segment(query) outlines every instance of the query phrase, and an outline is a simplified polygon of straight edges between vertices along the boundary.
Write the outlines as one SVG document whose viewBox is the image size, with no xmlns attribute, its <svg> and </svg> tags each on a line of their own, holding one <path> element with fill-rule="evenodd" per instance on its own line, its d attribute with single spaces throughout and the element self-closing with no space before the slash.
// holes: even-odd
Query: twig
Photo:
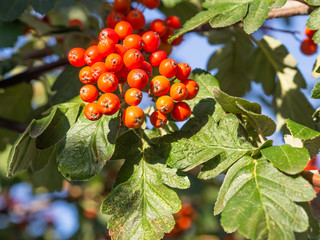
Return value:
<svg viewBox="0 0 320 240">
<path fill-rule="evenodd" d="M 24 72 L 0 81 L 0 89 L 12 86 L 18 84 L 22 82 L 29 82 L 34 79 L 36 79 L 43 74 L 59 67 L 66 65 L 68 61 L 65 57 L 55 62 L 36 67 L 31 68 Z"/>
<path fill-rule="evenodd" d="M 25 130 L 28 126 L 28 124 L 19 122 L 12 120 L 7 119 L 0 117 L 0 127 L 3 128 L 15 131 L 20 133 L 25 131 Z"/>
</svg>

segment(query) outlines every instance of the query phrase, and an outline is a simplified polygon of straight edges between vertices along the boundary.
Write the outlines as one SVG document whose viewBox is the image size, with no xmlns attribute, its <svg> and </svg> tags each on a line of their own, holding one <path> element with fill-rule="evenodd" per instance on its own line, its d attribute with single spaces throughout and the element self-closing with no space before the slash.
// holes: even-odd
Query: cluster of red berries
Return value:
<svg viewBox="0 0 320 240">
<path fill-rule="evenodd" d="M 166 114 L 171 113 L 174 120 L 179 121 L 187 120 L 191 114 L 191 110 L 188 104 L 182 101 L 192 99 L 197 95 L 200 86 L 194 81 L 189 78 L 191 71 L 191 67 L 186 63 L 182 63 L 178 64 L 175 60 L 168 58 L 166 52 L 158 49 L 160 45 L 160 37 L 155 31 L 145 31 L 142 36 L 133 33 L 135 27 L 127 21 L 121 21 L 116 24 L 114 28 L 105 28 L 100 32 L 98 45 L 91 45 L 88 49 L 79 48 L 75 48 L 70 51 L 68 55 L 69 62 L 74 66 L 79 67 L 84 67 L 80 70 L 79 77 L 81 82 L 85 84 L 80 90 L 80 96 L 82 100 L 89 103 L 85 106 L 84 111 L 85 116 L 90 120 L 98 120 L 103 114 L 108 115 L 112 115 L 119 111 L 121 106 L 129 105 L 122 114 L 123 123 L 130 128 L 138 128 L 143 124 L 145 117 L 143 110 L 137 106 L 142 100 L 142 90 L 144 89 L 155 98 L 157 111 L 153 112 L 149 118 L 154 127 L 161 127 L 165 126 L 167 122 L 167 118 Z M 149 81 L 153 71 L 153 67 L 158 67 L 160 75 L 154 77 Z M 115 92 L 117 89 L 119 85 L 120 94 L 116 95 Z M 122 89 L 127 89 L 123 96 Z M 149 89 L 145 89 L 148 84 Z M 122 105 L 120 99 L 124 101 Z M 94 86 L 97 84 L 98 88 Z"/>
<path fill-rule="evenodd" d="M 312 38 L 316 31 L 312 30 L 307 27 L 305 29 L 306 39 L 303 40 L 300 47 L 302 53 L 304 53 L 306 55 L 310 55 L 314 54 L 317 50 L 317 45 L 313 40 Z"/>
<path fill-rule="evenodd" d="M 109 14 L 106 19 L 106 25 L 110 28 L 115 28 L 116 24 L 122 21 L 127 21 L 132 25 L 133 29 L 138 31 L 137 33 L 141 36 L 146 32 L 151 30 L 159 35 L 161 40 L 160 45 L 160 49 L 164 50 L 168 56 L 171 52 L 172 46 L 176 46 L 180 44 L 183 39 L 183 35 L 172 41 L 171 45 L 168 42 L 169 37 L 173 34 L 175 30 L 179 29 L 181 26 L 179 18 L 176 16 L 169 16 L 164 20 L 160 19 L 156 19 L 151 22 L 149 26 L 145 25 L 145 18 L 142 12 L 138 10 L 131 7 L 131 0 L 114 0 L 113 5 L 114 11 Z M 151 10 L 158 7 L 160 3 L 160 0 L 143 0 L 138 2 L 141 3 Z"/>
</svg>

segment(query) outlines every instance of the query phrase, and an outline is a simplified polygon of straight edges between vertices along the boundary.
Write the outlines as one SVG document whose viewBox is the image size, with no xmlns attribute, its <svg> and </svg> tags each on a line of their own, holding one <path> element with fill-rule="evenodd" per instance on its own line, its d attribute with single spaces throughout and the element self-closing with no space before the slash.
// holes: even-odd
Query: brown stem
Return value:
<svg viewBox="0 0 320 240">
<path fill-rule="evenodd" d="M 311 183 L 314 187 L 316 187 L 320 188 L 320 176 L 319 171 L 303 171 L 302 173 L 301 171 L 301 176 Z"/>
<path fill-rule="evenodd" d="M 22 82 L 29 82 L 34 79 L 36 79 L 43 74 L 59 67 L 61 67 L 67 64 L 68 60 L 67 61 L 66 57 L 55 62 L 31 68 L 24 72 L 0 81 L 0 89 L 12 86 L 18 84 Z"/>
</svg>

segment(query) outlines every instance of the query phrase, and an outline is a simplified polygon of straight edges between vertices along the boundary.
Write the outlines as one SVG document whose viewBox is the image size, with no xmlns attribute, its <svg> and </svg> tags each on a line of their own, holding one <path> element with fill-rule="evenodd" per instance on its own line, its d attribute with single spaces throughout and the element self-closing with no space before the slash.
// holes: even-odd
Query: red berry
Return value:
<svg viewBox="0 0 320 240">
<path fill-rule="evenodd" d="M 120 101 L 118 97 L 115 94 L 111 93 L 105 93 L 99 97 L 98 102 L 97 102 L 100 107 L 102 113 L 106 115 L 112 115 L 116 113 L 120 108 Z"/>
<path fill-rule="evenodd" d="M 140 69 L 134 69 L 130 71 L 127 77 L 127 81 L 129 86 L 132 88 L 136 88 L 140 90 L 146 87 L 149 78 L 146 72 Z"/>
<path fill-rule="evenodd" d="M 85 65 L 86 63 L 84 58 L 85 54 L 85 50 L 82 48 L 74 48 L 70 50 L 68 54 L 68 59 L 71 65 L 75 66 L 76 67 L 81 67 Z"/>
<path fill-rule="evenodd" d="M 152 52 L 149 58 L 149 61 L 151 65 L 155 67 L 159 67 L 159 66 L 163 60 L 165 60 L 167 57 L 167 55 L 165 51 L 161 50 L 157 50 L 153 52 Z"/>
<path fill-rule="evenodd" d="M 130 23 L 126 21 L 122 21 L 118 23 L 117 23 L 114 29 L 115 31 L 118 35 L 121 40 L 125 38 L 127 36 L 132 34 L 133 33 L 133 29 Z"/>
<path fill-rule="evenodd" d="M 119 37 L 117 33 L 111 28 L 106 28 L 102 30 L 99 35 L 99 41 L 100 41 L 106 38 L 107 37 L 111 39 L 116 44 L 118 43 L 119 39 Z"/>
<path fill-rule="evenodd" d="M 160 96 L 164 95 L 169 92 L 170 88 L 170 83 L 168 79 L 166 77 L 162 76 L 157 76 L 153 78 L 150 83 L 150 90 L 151 94 L 155 95 L 156 96 Z"/>
<path fill-rule="evenodd" d="M 125 13 L 129 11 L 131 7 L 131 0 L 114 0 L 113 5 L 115 11 L 119 11 L 120 12 Z"/>
<path fill-rule="evenodd" d="M 121 70 L 123 66 L 123 61 L 122 57 L 119 54 L 113 53 L 106 58 L 105 63 L 107 70 L 108 71 L 112 72 L 116 72 Z"/>
<path fill-rule="evenodd" d="M 88 66 L 86 66 L 82 68 L 79 73 L 79 78 L 82 83 L 87 84 L 95 84 L 96 82 L 96 80 L 94 80 L 91 74 L 91 68 Z"/>
<path fill-rule="evenodd" d="M 102 115 L 102 113 L 100 109 L 100 106 L 96 103 L 90 103 L 86 105 L 84 109 L 84 114 L 88 120 L 94 121 L 100 119 Z"/>
<path fill-rule="evenodd" d="M 123 84 L 127 82 L 127 77 L 130 71 L 131 70 L 128 70 L 124 65 L 121 70 L 115 73 L 116 77 L 117 77 L 119 82 L 117 83 L 122 84 Z"/>
<path fill-rule="evenodd" d="M 165 21 L 168 27 L 170 27 L 175 29 L 179 29 L 181 26 L 181 24 L 179 18 L 176 16 L 170 16 L 166 18 Z"/>
<path fill-rule="evenodd" d="M 99 78 L 97 84 L 100 90 L 107 93 L 110 93 L 115 91 L 118 85 L 118 79 L 115 74 L 110 72 L 105 72 L 107 73 L 103 73 Z"/>
<path fill-rule="evenodd" d="M 137 34 L 132 34 L 125 37 L 125 38 L 123 42 L 123 44 L 126 48 L 131 49 L 135 49 L 140 50 L 142 48 L 142 44 L 143 42 L 141 37 Z"/>
<path fill-rule="evenodd" d="M 135 106 L 140 104 L 141 101 L 143 96 L 141 91 L 139 89 L 135 88 L 131 88 L 127 90 L 124 96 L 124 99 L 127 104 Z"/>
<path fill-rule="evenodd" d="M 72 27 L 70 26 L 76 26 L 80 28 L 80 29 L 84 29 L 84 27 L 83 22 L 78 19 L 72 19 L 68 22 L 68 26 Z"/>
<path fill-rule="evenodd" d="M 99 42 L 97 46 L 97 49 L 99 53 L 100 54 L 104 57 L 106 57 L 110 54 L 115 52 L 116 50 L 115 44 L 113 40 L 107 37 L 100 41 Z"/>
<path fill-rule="evenodd" d="M 160 3 L 160 0 L 142 0 L 142 4 L 146 6 L 146 7 L 150 9 L 154 9 L 158 7 Z"/>
<path fill-rule="evenodd" d="M 182 83 L 186 86 L 188 93 L 188 95 L 186 99 L 187 100 L 193 99 L 197 95 L 199 90 L 199 86 L 198 83 L 193 80 L 189 79 L 183 81 L 180 83 Z"/>
<path fill-rule="evenodd" d="M 315 35 L 316 30 L 312 30 L 307 27 L 305 29 L 305 33 L 309 38 L 313 38 L 314 33 Z"/>
<path fill-rule="evenodd" d="M 180 45 L 183 40 L 183 35 L 180 36 L 172 41 L 171 44 L 172 46 L 176 46 Z"/>
<path fill-rule="evenodd" d="M 145 71 L 147 73 L 148 77 L 151 77 L 153 69 L 152 71 L 152 67 L 148 62 L 144 61 L 141 67 L 139 68 Z"/>
<path fill-rule="evenodd" d="M 125 19 L 125 15 L 120 12 L 115 11 L 111 13 L 107 16 L 106 21 L 106 25 L 110 28 L 114 28 L 118 22 L 126 20 Z"/>
<path fill-rule="evenodd" d="M 132 69 L 136 69 L 141 67 L 144 61 L 144 58 L 140 51 L 139 51 L 135 49 L 130 49 L 125 53 L 123 58 L 124 64 L 127 68 L 131 70 Z"/>
<path fill-rule="evenodd" d="M 89 103 L 95 101 L 97 98 L 99 93 L 98 92 L 97 88 L 94 86 L 89 84 L 84 86 L 80 89 L 80 96 L 82 100 Z"/>
<path fill-rule="evenodd" d="M 156 111 L 152 113 L 150 117 L 151 124 L 155 127 L 159 128 L 160 127 L 164 127 L 166 125 L 167 121 L 167 116 L 159 111 Z"/>
<path fill-rule="evenodd" d="M 85 51 L 85 60 L 86 64 L 90 66 L 97 62 L 102 62 L 103 60 L 103 58 L 101 54 L 99 54 L 98 50 L 97 45 L 94 45 L 90 47 Z"/>
<path fill-rule="evenodd" d="M 308 38 L 307 38 L 301 43 L 301 47 L 300 48 L 303 54 L 304 53 L 306 55 L 310 55 L 314 54 L 317 50 L 317 45 L 312 39 Z"/>
<path fill-rule="evenodd" d="M 177 121 L 184 121 L 188 119 L 191 115 L 191 111 L 190 107 L 187 103 L 183 102 L 178 102 L 176 103 L 175 103 L 172 111 L 171 112 L 172 117 Z"/>
<path fill-rule="evenodd" d="M 142 37 L 143 45 L 143 49 L 148 52 L 152 52 L 158 49 L 160 45 L 160 38 L 158 34 L 152 31 L 147 31 L 149 32 L 144 33 Z"/>
<path fill-rule="evenodd" d="M 182 101 L 186 99 L 188 95 L 188 93 L 187 89 L 185 85 L 181 83 L 175 83 L 171 86 L 170 91 L 170 95 L 173 100 L 178 101 Z"/>
<path fill-rule="evenodd" d="M 121 44 L 117 44 L 115 45 L 116 51 L 115 53 L 119 54 L 122 58 L 128 49 L 124 46 Z"/>
<path fill-rule="evenodd" d="M 165 35 L 167 31 L 167 25 L 163 20 L 159 19 L 156 19 L 152 21 L 150 25 L 150 30 L 155 32 L 161 37 L 165 36 Z"/>
<path fill-rule="evenodd" d="M 171 97 L 169 96 L 165 95 L 160 97 L 159 97 L 156 102 L 156 107 L 158 110 L 159 111 L 165 114 L 170 113 L 172 110 L 174 106 L 174 103 Z"/>
<path fill-rule="evenodd" d="M 178 63 L 176 77 L 180 80 L 182 81 L 188 79 L 188 78 L 190 75 L 191 71 L 191 67 L 186 63 L 180 63 L 179 65 Z"/>
<path fill-rule="evenodd" d="M 144 113 L 142 109 L 136 106 L 130 106 L 124 111 L 123 116 L 123 121 L 125 125 L 129 128 L 135 129 L 138 128 L 144 123 L 145 117 Z"/>
<path fill-rule="evenodd" d="M 172 59 L 166 59 L 162 61 L 159 67 L 159 71 L 161 75 L 167 77 L 167 78 L 171 78 L 175 76 L 177 71 L 177 67 L 178 65 L 176 61 Z"/>
<path fill-rule="evenodd" d="M 132 10 L 127 14 L 126 19 L 132 26 L 134 30 L 135 29 L 138 30 L 142 28 L 145 24 L 145 18 L 141 11 L 134 9 L 136 10 Z"/>
<path fill-rule="evenodd" d="M 105 63 L 101 62 L 96 62 L 98 63 L 93 64 L 90 69 L 90 73 L 94 81 L 96 82 L 101 75 L 102 74 L 105 72 L 106 72 L 106 67 Z"/>
</svg>

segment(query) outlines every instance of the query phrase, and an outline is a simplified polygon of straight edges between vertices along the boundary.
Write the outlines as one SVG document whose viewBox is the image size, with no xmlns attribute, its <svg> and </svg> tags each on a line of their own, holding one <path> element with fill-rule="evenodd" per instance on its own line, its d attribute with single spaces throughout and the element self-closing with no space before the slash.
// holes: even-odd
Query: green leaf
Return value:
<svg viewBox="0 0 320 240">
<path fill-rule="evenodd" d="M 209 117 L 207 124 L 201 128 L 198 132 L 194 134 L 191 132 L 183 132 L 171 134 L 166 138 L 164 138 L 163 147 L 168 153 L 167 162 L 169 166 L 187 171 L 220 155 L 219 161 L 215 161 L 213 167 L 210 163 L 204 166 L 199 176 L 200 177 L 205 179 L 212 178 L 224 171 L 240 158 L 244 155 L 249 153 L 254 150 L 254 147 L 249 144 L 246 140 L 238 136 L 238 125 L 239 127 L 238 119 L 232 114 L 228 114 L 223 116 L 219 124 L 211 117 Z"/>
<path fill-rule="evenodd" d="M 287 1 L 288 0 L 276 0 L 274 1 L 270 4 L 268 5 L 272 8 L 279 8 L 285 5 Z"/>
<path fill-rule="evenodd" d="M 293 56 L 286 49 L 281 42 L 269 36 L 264 36 L 261 41 L 256 41 L 258 46 L 257 51 L 261 51 L 261 55 L 265 56 L 260 58 L 262 65 L 270 64 L 276 73 L 278 81 L 275 83 L 275 88 L 273 104 L 276 113 L 278 129 L 280 129 L 284 126 L 286 119 L 289 118 L 302 124 L 308 126 L 312 126 L 313 124 L 311 116 L 314 110 L 305 96 L 301 91 L 301 89 L 306 87 L 305 81 L 301 73 L 297 67 L 297 63 Z M 274 77 L 268 81 L 275 81 Z M 256 79 L 256 76 L 252 77 Z"/>
<path fill-rule="evenodd" d="M 82 112 L 77 122 L 69 130 L 59 151 L 58 158 L 58 167 L 62 174 L 69 180 L 79 180 L 83 181 L 91 178 L 100 173 L 105 163 L 113 154 L 115 141 L 119 130 L 119 117 L 104 116 L 96 121 L 89 121 Z"/>
<path fill-rule="evenodd" d="M 56 147 L 54 146 L 45 150 L 41 150 L 36 148 L 35 139 L 31 137 L 29 133 L 32 125 L 34 121 L 32 121 L 24 133 L 20 136 L 12 147 L 10 154 L 7 161 L 7 173 L 8 177 L 12 177 L 16 173 L 26 169 L 31 165 L 35 171 L 39 170 L 45 166 L 51 158 L 55 158 Z"/>
<path fill-rule="evenodd" d="M 316 131 L 305 126 L 297 123 L 289 119 L 287 121 L 287 127 L 294 138 L 298 143 L 300 139 L 300 144 L 307 149 L 310 155 L 310 158 L 314 158 L 319 153 L 320 145 L 320 132 Z"/>
<path fill-rule="evenodd" d="M 27 121 L 26 117 L 29 113 L 31 109 L 31 101 L 33 93 L 31 84 L 27 83 L 21 83 L 4 89 L 0 89 L 0 102 L 5 103 L 11 103 L 9 104 L 0 104 L 0 116 L 4 118 L 16 121 L 23 122 Z"/>
<path fill-rule="evenodd" d="M 268 5 L 268 0 L 256 0 L 249 4 L 249 6 L 248 13 L 244 21 L 244 29 L 247 34 L 250 34 L 256 31 L 264 22 L 267 19 L 270 9 Z"/>
<path fill-rule="evenodd" d="M 319 99 L 320 97 L 320 81 L 318 81 L 314 86 L 312 90 L 312 94 L 311 97 L 315 99 Z"/>
<path fill-rule="evenodd" d="M 55 105 L 61 103 L 66 102 L 75 97 L 79 95 L 79 91 L 80 89 L 83 85 L 81 81 L 79 79 L 79 73 L 80 69 L 72 66 L 68 65 L 58 77 L 52 87 L 52 91 L 56 92 L 55 93 L 51 99 L 49 100 L 50 105 Z"/>
<path fill-rule="evenodd" d="M 178 3 L 173 7 L 168 8 L 163 5 L 160 5 L 158 9 L 162 12 L 167 16 L 170 16 L 175 15 L 179 17 L 180 21 L 182 24 L 184 23 L 191 18 L 201 10 L 201 6 L 200 4 L 196 2 L 186 1 L 179 1 L 179 3 Z"/>
<path fill-rule="evenodd" d="M 234 97 L 229 95 L 222 91 L 217 87 L 213 87 L 213 95 L 215 100 L 221 105 L 224 110 L 225 111 L 230 113 L 239 114 L 243 112 L 239 107 L 240 106 L 241 106 L 247 110 L 255 113 L 260 114 L 261 112 L 261 105 L 257 103 L 250 102 L 244 99 L 238 97 Z"/>
<path fill-rule="evenodd" d="M 202 11 L 198 13 L 190 19 L 187 21 L 185 23 L 182 28 L 178 29 L 180 30 L 175 31 L 174 35 L 170 37 L 169 41 L 171 41 L 187 32 L 192 30 L 197 27 L 208 22 L 216 13 L 214 10 L 205 10 L 207 11 Z"/>
<path fill-rule="evenodd" d="M 11 21 L 19 17 L 24 11 L 27 8 L 29 0 L 16 0 L 12 1 L 8 0 L 3 0 L 5 1 L 0 1 L 0 20 L 5 21 Z"/>
<path fill-rule="evenodd" d="M 178 4 L 182 2 L 184 0 L 162 0 L 163 5 L 167 8 L 171 8 L 176 6 Z"/>
<path fill-rule="evenodd" d="M 251 80 L 248 76 L 246 68 L 246 63 L 248 55 L 254 48 L 254 46 L 248 36 L 244 31 L 240 29 L 235 28 L 230 30 L 229 31 L 228 39 L 227 37 L 222 44 L 225 44 L 223 48 L 217 50 L 210 58 L 207 65 L 207 69 L 210 70 L 216 69 L 219 71 L 216 75 L 217 79 L 219 79 L 220 85 L 222 90 L 234 96 L 243 96 L 246 92 L 250 90 L 251 84 Z"/>
<path fill-rule="evenodd" d="M 289 176 L 279 171 L 270 163 L 265 158 L 255 159 L 245 156 L 231 167 L 228 172 L 221 187 L 215 207 L 214 212 L 215 215 L 222 212 L 221 219 L 221 223 L 226 232 L 233 232 L 238 229 L 246 238 L 254 239 L 283 240 L 295 240 L 293 231 L 300 232 L 306 231 L 308 227 L 308 218 L 306 213 L 303 208 L 294 203 L 307 201 L 314 198 L 315 193 L 311 185 L 304 179 L 300 176 Z"/>
<path fill-rule="evenodd" d="M 293 147 L 287 144 L 284 145 L 278 146 L 272 146 L 261 150 L 262 155 L 268 159 L 275 166 L 282 171 L 289 174 L 293 175 L 298 173 L 302 171 L 308 162 L 309 160 L 309 154 L 306 148 L 299 148 Z"/>
<path fill-rule="evenodd" d="M 0 21 L 0 32 L 1 36 L 0 41 L 0 48 L 9 47 L 13 47 L 15 43 L 17 40 L 18 36 L 22 35 L 23 31 L 26 26 L 26 25 L 21 22 L 17 20 L 16 21 L 10 22 L 6 22 Z M 13 60 L 7 60 L 5 61 L 1 61 L 4 62 L 9 62 Z M 1 73 L 3 71 L 0 71 L 0 75 Z"/>
<path fill-rule="evenodd" d="M 320 55 L 319 55 L 316 60 L 313 67 L 312 76 L 314 78 L 320 78 Z"/>
<path fill-rule="evenodd" d="M 276 125 L 272 119 L 265 115 L 260 114 L 261 112 L 261 106 L 257 103 L 253 103 L 241 98 L 229 96 L 229 95 L 221 91 L 219 88 L 215 87 L 213 91 L 214 97 L 216 101 L 220 104 L 224 111 L 236 114 L 242 114 L 246 116 L 249 122 L 257 131 L 265 136 L 269 136 L 273 134 L 276 129 Z"/>
<path fill-rule="evenodd" d="M 319 43 L 320 41 L 320 34 L 318 30 L 320 29 L 320 9 L 318 8 L 316 9 L 310 13 L 310 17 L 307 21 L 307 27 L 312 30 L 317 30 L 313 37 L 314 42 Z M 318 1 L 316 2 L 312 2 L 316 5 L 318 5 Z"/>
<path fill-rule="evenodd" d="M 162 238 L 164 234 L 171 231 L 175 224 L 172 214 L 179 211 L 181 204 L 177 194 L 168 187 L 179 188 L 184 189 L 190 186 L 188 178 L 177 174 L 177 170 L 169 168 L 164 164 L 160 163 L 164 160 L 160 158 L 156 145 L 152 145 L 154 132 L 145 130 L 143 139 L 140 138 L 141 134 L 136 131 L 130 131 L 120 137 L 117 141 L 117 149 L 115 153 L 121 158 L 124 157 L 126 161 L 119 173 L 116 186 L 107 197 L 104 201 L 101 207 L 101 212 L 112 216 L 108 223 L 109 233 L 113 239 L 143 239 L 147 240 L 152 239 L 156 240 Z M 134 143 L 134 147 L 127 148 L 128 144 Z"/>
<path fill-rule="evenodd" d="M 55 114 L 51 120 L 49 125 L 43 131 L 41 135 L 37 137 L 36 144 L 39 149 L 44 149 L 49 147 L 55 144 L 64 138 L 67 132 L 76 121 L 79 115 L 82 110 L 82 106 L 84 105 L 83 100 L 81 103 L 76 102 L 71 102 L 60 104 L 55 107 L 56 109 Z M 59 128 L 59 131 L 55 130 Z"/>
<path fill-rule="evenodd" d="M 220 28 L 232 25 L 237 22 L 241 20 L 246 15 L 248 7 L 248 4 L 244 3 L 246 4 L 233 4 L 233 6 L 225 11 L 224 12 L 222 11 L 217 15 L 212 18 L 209 22 L 212 28 Z M 213 5 L 216 6 L 216 5 L 217 4 Z"/>
<path fill-rule="evenodd" d="M 9 59 L 0 61 L 0 81 L 4 74 L 5 74 L 13 69 L 17 66 L 17 62 L 11 58 Z M 12 43 L 11 41 L 10 44 Z M 0 23 L 1 25 L 1 21 Z"/>
<path fill-rule="evenodd" d="M 35 138 L 41 135 L 49 125 L 54 117 L 57 111 L 57 107 L 54 107 L 48 116 L 45 117 L 38 120 L 33 121 L 33 123 L 31 126 L 30 132 L 30 136 L 33 138 Z"/>
<path fill-rule="evenodd" d="M 197 82 L 199 86 L 199 90 L 198 94 L 195 99 L 188 100 L 188 103 L 192 110 L 193 114 L 198 116 L 203 115 L 203 116 L 212 115 L 213 112 L 215 107 L 215 101 L 213 100 L 213 96 L 212 91 L 215 86 L 219 88 L 219 83 L 218 81 L 213 75 L 206 71 L 200 69 L 196 69 L 191 72 L 190 79 L 191 79 Z"/>
<path fill-rule="evenodd" d="M 306 0 L 306 2 L 310 5 L 315 6 L 319 6 L 320 4 L 320 0 Z"/>
<path fill-rule="evenodd" d="M 298 138 L 303 140 L 307 140 L 316 138 L 316 137 L 320 136 L 320 132 L 316 131 L 305 126 L 297 123 L 289 119 L 285 122 L 287 123 L 287 127 L 290 131 L 293 137 Z"/>
<path fill-rule="evenodd" d="M 36 12 L 38 12 L 42 14 L 45 14 L 54 7 L 56 0 L 30 0 L 30 3 Z"/>
</svg>

